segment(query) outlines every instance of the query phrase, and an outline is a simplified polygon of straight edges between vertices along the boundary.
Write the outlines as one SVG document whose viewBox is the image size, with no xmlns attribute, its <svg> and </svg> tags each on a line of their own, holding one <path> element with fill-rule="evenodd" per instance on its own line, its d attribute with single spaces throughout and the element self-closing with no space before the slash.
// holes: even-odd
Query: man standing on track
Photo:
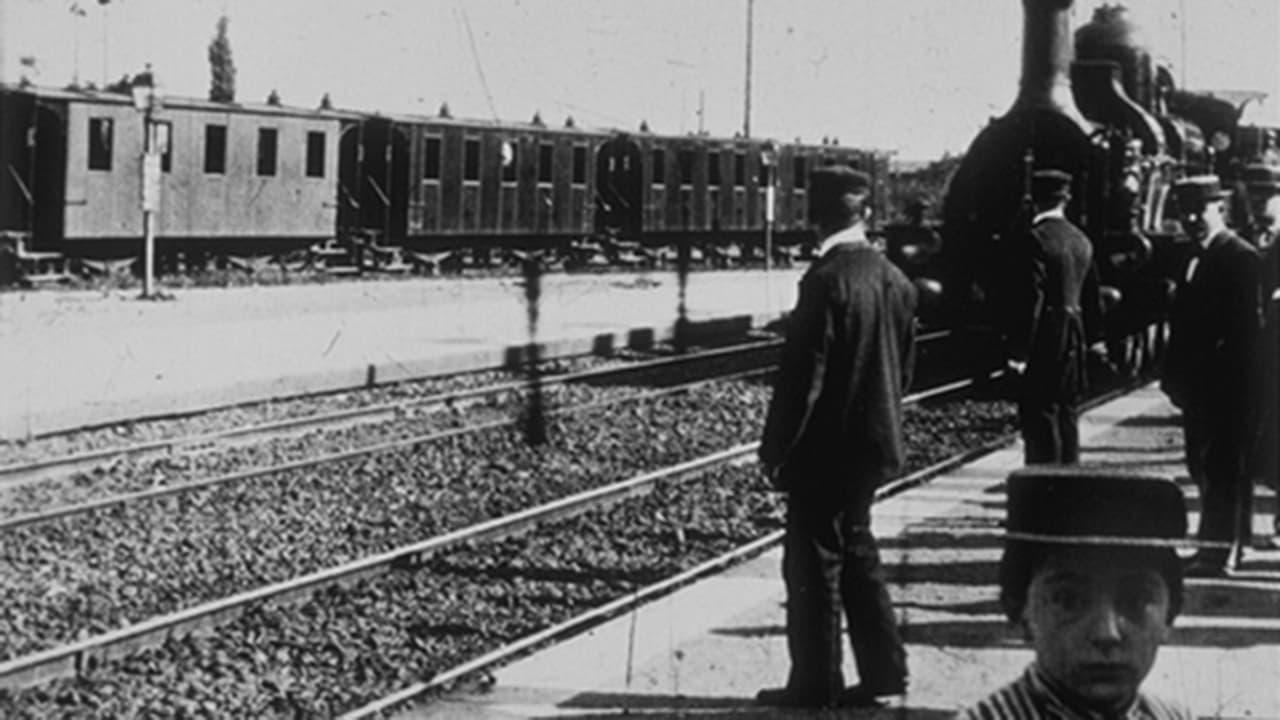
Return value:
<svg viewBox="0 0 1280 720">
<path fill-rule="evenodd" d="M 1011 367 L 1021 375 L 1018 397 L 1018 408 L 1026 464 L 1079 462 L 1078 403 L 1085 390 L 1089 341 L 1088 331 L 1099 335 L 1101 308 L 1091 244 L 1087 236 L 1064 216 L 1070 196 L 1071 175 L 1056 169 L 1041 169 L 1031 174 L 1031 198 L 1035 212 L 1029 229 L 1012 250 L 1014 254 L 1013 319 L 1008 334 Z M 1097 342 L 1094 347 L 1101 351 L 1102 343 Z"/>
<path fill-rule="evenodd" d="M 792 707 L 874 706 L 878 697 L 905 693 L 908 677 L 905 650 L 898 631 L 869 519 L 875 489 L 898 473 L 904 458 L 901 403 L 913 364 L 915 291 L 908 279 L 869 243 L 865 229 L 871 186 L 867 175 L 846 167 L 828 166 L 810 173 L 809 218 L 821 241 L 817 259 L 801 280 L 797 305 L 792 314 L 759 454 L 765 474 L 774 488 L 788 495 L 783 571 L 787 592 L 786 624 L 791 667 L 786 687 L 761 691 L 757 699 L 761 704 Z M 844 611 L 860 681 L 855 687 L 844 689 L 840 628 Z"/>
<path fill-rule="evenodd" d="M 1172 188 L 1184 230 L 1194 244 L 1192 257 L 1177 287 L 1161 387 L 1182 413 L 1188 470 L 1201 492 L 1200 541 L 1214 544 L 1197 552 L 1186 571 L 1189 576 L 1219 576 L 1239 562 L 1243 543 L 1248 541 L 1251 497 L 1250 455 L 1254 448 L 1259 411 L 1258 357 L 1261 317 L 1258 253 L 1225 225 L 1226 193 L 1215 175 L 1189 177 Z"/>
</svg>

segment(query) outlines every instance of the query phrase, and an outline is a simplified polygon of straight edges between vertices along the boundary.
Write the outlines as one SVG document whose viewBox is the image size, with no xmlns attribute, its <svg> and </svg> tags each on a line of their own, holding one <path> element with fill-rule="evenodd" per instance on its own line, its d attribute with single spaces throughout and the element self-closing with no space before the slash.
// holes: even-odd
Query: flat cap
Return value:
<svg viewBox="0 0 1280 720">
<path fill-rule="evenodd" d="M 1059 169 L 1045 168 L 1032 171 L 1031 188 L 1032 197 L 1037 199 L 1060 198 L 1069 196 L 1072 179 L 1071 174 Z"/>
<path fill-rule="evenodd" d="M 1216 175 L 1207 174 L 1186 177 L 1174 183 L 1172 190 L 1182 210 L 1227 197 L 1231 193 L 1222 187 L 1220 180 Z"/>
<path fill-rule="evenodd" d="M 810 174 L 810 191 L 812 195 L 827 198 L 833 198 L 848 194 L 860 195 L 869 192 L 871 187 L 870 177 L 865 173 L 843 165 L 829 165 L 814 169 Z"/>
<path fill-rule="evenodd" d="M 1015 472 L 1008 478 L 1006 541 L 1058 545 L 1168 548 L 1187 547 L 1195 544 L 1187 538 L 1187 520 L 1184 498 L 1178 485 L 1167 477 L 1086 466 L 1031 466 Z"/>
</svg>

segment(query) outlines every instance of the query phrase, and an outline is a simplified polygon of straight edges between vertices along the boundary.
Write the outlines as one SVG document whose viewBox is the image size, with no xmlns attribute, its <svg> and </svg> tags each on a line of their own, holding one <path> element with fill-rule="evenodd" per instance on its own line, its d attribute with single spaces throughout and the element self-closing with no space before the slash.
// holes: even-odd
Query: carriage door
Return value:
<svg viewBox="0 0 1280 720">
<path fill-rule="evenodd" d="M 643 212 L 641 152 L 637 143 L 626 136 L 620 135 L 602 144 L 597 154 L 596 202 L 597 206 L 595 232 L 602 234 L 610 234 L 629 239 L 639 239 L 642 228 Z"/>
</svg>

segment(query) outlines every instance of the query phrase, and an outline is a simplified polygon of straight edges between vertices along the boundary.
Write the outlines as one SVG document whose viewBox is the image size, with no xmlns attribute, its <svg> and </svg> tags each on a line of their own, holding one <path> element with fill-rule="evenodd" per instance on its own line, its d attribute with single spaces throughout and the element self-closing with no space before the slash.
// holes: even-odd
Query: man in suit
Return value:
<svg viewBox="0 0 1280 720">
<path fill-rule="evenodd" d="M 1261 313 L 1258 252 L 1225 226 L 1226 193 L 1215 175 L 1189 177 L 1172 188 L 1183 227 L 1193 244 L 1192 256 L 1178 285 L 1171 317 L 1170 334 L 1161 386 L 1182 412 L 1188 470 L 1201 492 L 1201 513 L 1198 538 L 1207 545 L 1197 552 L 1186 570 L 1190 576 L 1219 576 L 1239 562 L 1243 543 L 1249 539 L 1251 484 L 1248 469 L 1258 427 L 1259 409 L 1259 348 Z"/>
<path fill-rule="evenodd" d="M 1071 174 L 1055 169 L 1043 169 L 1032 172 L 1031 193 L 1034 214 L 1024 234 L 1014 234 L 1015 245 L 1011 247 L 1013 292 L 1009 310 L 1012 317 L 1007 336 L 1011 356 L 1010 365 L 1020 376 L 1018 408 L 1026 464 L 1079 462 L 1078 403 L 1085 389 L 1089 340 L 1094 340 L 1094 352 L 1103 352 L 1100 329 L 1101 302 L 1093 261 L 1093 247 L 1086 235 L 1064 216 L 1070 196 Z"/>
<path fill-rule="evenodd" d="M 1178 485 L 1168 478 L 1096 470 L 1078 466 L 1028 468 L 1016 472 L 1008 479 L 1006 535 L 999 571 L 1000 601 L 1010 622 L 1020 627 L 1035 651 L 1035 659 L 1018 678 L 959 713 L 960 720 L 1078 720 L 1113 718 L 1156 720 L 1191 720 L 1189 709 L 1139 690 L 1183 604 L 1183 570 L 1175 548 L 1187 544 L 1185 503 Z"/>
<path fill-rule="evenodd" d="M 913 365 L 915 291 L 908 279 L 868 242 L 865 224 L 871 187 L 867 175 L 846 167 L 828 166 L 812 172 L 809 184 L 809 218 L 821 243 L 816 260 L 801 279 L 797 304 L 792 314 L 759 454 L 763 469 L 774 488 L 788 495 L 783 571 L 787 592 L 786 624 L 791 667 L 786 687 L 761 691 L 757 699 L 763 704 L 794 707 L 873 706 L 884 696 L 904 693 L 907 682 L 906 653 L 898 631 L 870 523 L 870 511 L 875 489 L 898 473 L 905 455 L 901 402 Z M 845 690 L 841 667 L 841 610 L 845 614 L 860 683 Z"/>
<path fill-rule="evenodd" d="M 1270 177 L 1265 181 L 1251 184 L 1250 189 L 1258 202 L 1252 241 L 1260 256 L 1264 330 L 1261 353 L 1263 398 L 1257 448 L 1255 454 L 1257 465 L 1255 474 L 1280 497 L 1280 178 Z M 1280 511 L 1273 516 L 1272 536 L 1261 540 L 1260 547 L 1280 548 Z"/>
</svg>

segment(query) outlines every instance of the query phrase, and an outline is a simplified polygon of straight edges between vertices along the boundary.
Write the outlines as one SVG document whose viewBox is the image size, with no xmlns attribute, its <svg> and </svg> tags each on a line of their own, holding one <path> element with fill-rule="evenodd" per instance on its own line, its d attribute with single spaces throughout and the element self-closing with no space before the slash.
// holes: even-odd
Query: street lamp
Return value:
<svg viewBox="0 0 1280 720">
<path fill-rule="evenodd" d="M 153 299 L 158 296 L 152 291 L 155 266 L 155 213 L 159 207 L 161 180 L 161 150 L 157 135 L 157 124 L 154 120 L 154 113 L 161 108 L 161 98 L 157 90 L 153 74 L 148 63 L 145 70 L 132 78 L 131 89 L 134 106 L 144 116 L 144 142 L 142 158 L 141 201 L 143 216 L 144 246 L 144 269 L 142 299 Z"/>
</svg>

